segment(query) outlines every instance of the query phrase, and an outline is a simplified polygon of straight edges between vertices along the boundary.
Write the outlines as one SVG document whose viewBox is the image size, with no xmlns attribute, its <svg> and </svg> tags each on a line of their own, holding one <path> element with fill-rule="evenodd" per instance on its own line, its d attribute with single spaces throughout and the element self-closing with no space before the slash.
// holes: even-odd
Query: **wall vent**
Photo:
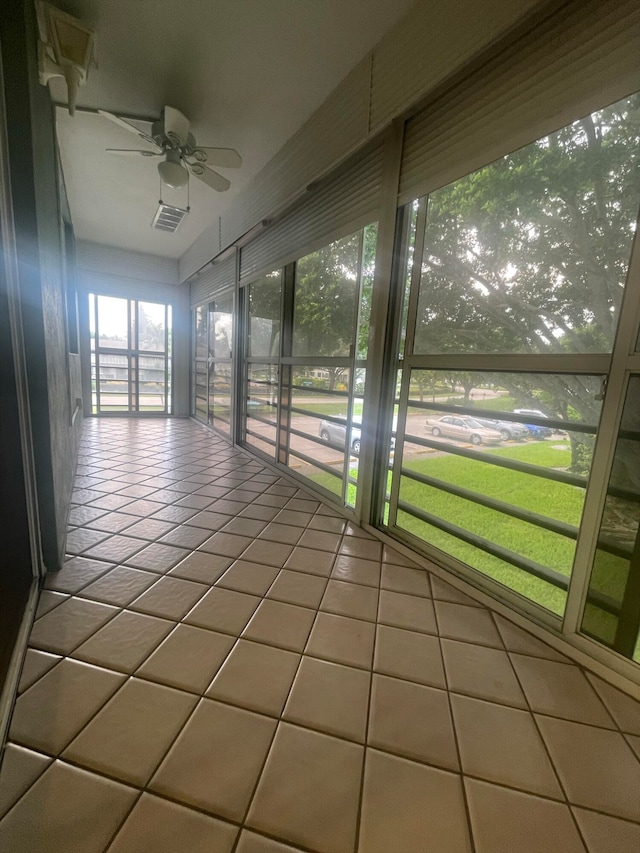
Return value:
<svg viewBox="0 0 640 853">
<path fill-rule="evenodd" d="M 152 223 L 152 228 L 169 233 L 175 233 L 183 220 L 189 211 L 188 208 L 184 209 L 165 204 L 160 202 L 159 206 Z"/>
</svg>

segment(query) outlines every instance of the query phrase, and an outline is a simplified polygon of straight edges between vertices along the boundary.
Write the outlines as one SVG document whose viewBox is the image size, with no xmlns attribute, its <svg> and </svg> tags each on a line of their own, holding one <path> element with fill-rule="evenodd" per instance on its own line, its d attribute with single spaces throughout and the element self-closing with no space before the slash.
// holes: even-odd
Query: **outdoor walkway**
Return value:
<svg viewBox="0 0 640 853">
<path fill-rule="evenodd" d="M 327 853 L 568 853 L 629 853 L 640 850 L 640 706 L 532 637 L 344 520 L 338 513 L 189 420 L 88 420 L 70 516 L 69 561 L 46 585 L 32 632 L 0 781 L 0 847 L 10 853 L 281 853 L 299 850 Z"/>
</svg>

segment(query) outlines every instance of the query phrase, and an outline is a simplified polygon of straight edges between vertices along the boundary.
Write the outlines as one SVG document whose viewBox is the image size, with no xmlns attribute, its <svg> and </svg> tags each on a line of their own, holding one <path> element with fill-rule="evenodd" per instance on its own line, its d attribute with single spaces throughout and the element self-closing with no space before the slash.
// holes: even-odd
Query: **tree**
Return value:
<svg viewBox="0 0 640 853">
<path fill-rule="evenodd" d="M 618 320 L 640 199 L 640 96 L 636 95 L 595 113 L 429 195 L 415 346 L 415 353 L 570 353 L 609 352 L 612 346 Z M 524 408 L 544 398 L 549 414 L 596 424 L 599 412 L 596 390 L 599 385 L 591 377 L 507 374 L 500 381 Z M 590 439 L 572 435 L 572 466 L 583 466 L 578 457 Z"/>
</svg>

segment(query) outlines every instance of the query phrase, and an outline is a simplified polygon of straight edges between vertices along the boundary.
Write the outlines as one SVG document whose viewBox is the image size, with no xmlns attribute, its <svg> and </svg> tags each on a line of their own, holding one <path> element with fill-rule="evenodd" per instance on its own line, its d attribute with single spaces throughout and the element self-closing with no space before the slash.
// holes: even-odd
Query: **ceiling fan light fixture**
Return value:
<svg viewBox="0 0 640 853">
<path fill-rule="evenodd" d="M 182 188 L 188 183 L 189 177 L 189 173 L 182 164 L 179 152 L 172 150 L 167 152 L 165 160 L 161 161 L 158 165 L 158 172 L 163 183 L 173 188 Z"/>
</svg>

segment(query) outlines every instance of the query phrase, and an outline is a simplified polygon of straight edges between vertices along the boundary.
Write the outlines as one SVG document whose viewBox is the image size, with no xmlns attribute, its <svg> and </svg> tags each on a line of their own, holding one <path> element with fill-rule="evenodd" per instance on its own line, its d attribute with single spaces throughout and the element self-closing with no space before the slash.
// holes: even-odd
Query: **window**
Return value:
<svg viewBox="0 0 640 853">
<path fill-rule="evenodd" d="M 618 322 L 640 202 L 638 181 L 640 97 L 634 96 L 584 118 L 430 194 L 419 202 L 415 230 L 408 238 L 421 259 L 408 272 L 412 284 L 406 305 L 397 400 L 402 428 L 388 483 L 386 525 L 412 544 L 442 551 L 559 616 L 563 613 L 598 427 L 604 387 Z"/>
</svg>

